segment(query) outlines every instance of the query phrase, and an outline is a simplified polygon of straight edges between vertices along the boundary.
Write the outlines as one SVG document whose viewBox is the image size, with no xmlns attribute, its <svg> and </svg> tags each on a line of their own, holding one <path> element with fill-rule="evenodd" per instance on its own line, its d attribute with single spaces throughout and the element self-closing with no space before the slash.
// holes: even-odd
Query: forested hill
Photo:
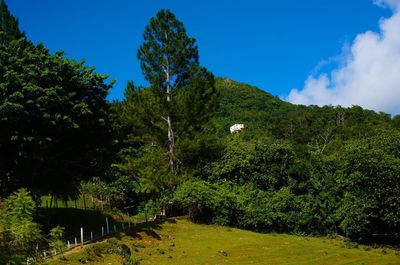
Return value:
<svg viewBox="0 0 400 265">
<path fill-rule="evenodd" d="M 295 105 L 284 101 L 262 90 L 250 85 L 233 81 L 227 78 L 217 78 L 215 84 L 220 96 L 220 106 L 214 115 L 214 119 L 219 135 L 224 135 L 229 133 L 229 127 L 236 123 L 242 123 L 246 126 L 245 137 L 249 139 L 254 137 L 271 136 L 275 138 L 293 140 L 298 143 L 303 144 L 307 144 L 320 137 L 333 137 L 344 140 L 369 136 L 381 128 L 400 127 L 400 117 L 396 115 L 393 119 L 389 114 L 383 113 L 379 113 L 356 106 L 348 108 L 328 106 L 323 107 Z"/>
<path fill-rule="evenodd" d="M 250 85 L 233 81 L 233 80 L 226 78 L 217 78 L 215 84 L 220 96 L 220 108 L 216 110 L 215 118 L 218 125 L 218 129 L 229 133 L 229 127 L 236 123 L 243 123 L 246 127 L 246 134 L 251 135 L 263 133 L 267 130 L 271 123 L 275 123 L 281 119 L 297 109 L 294 105 L 283 101 L 262 90 Z"/>
</svg>

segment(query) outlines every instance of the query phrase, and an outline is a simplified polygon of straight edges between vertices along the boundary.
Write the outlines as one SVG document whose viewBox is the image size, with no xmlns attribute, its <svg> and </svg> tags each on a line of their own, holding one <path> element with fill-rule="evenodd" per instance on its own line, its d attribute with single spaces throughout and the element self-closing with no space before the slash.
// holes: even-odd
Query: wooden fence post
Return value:
<svg viewBox="0 0 400 265">
<path fill-rule="evenodd" d="M 81 247 L 83 247 L 83 229 L 81 226 L 80 230 L 81 240 Z"/>
</svg>

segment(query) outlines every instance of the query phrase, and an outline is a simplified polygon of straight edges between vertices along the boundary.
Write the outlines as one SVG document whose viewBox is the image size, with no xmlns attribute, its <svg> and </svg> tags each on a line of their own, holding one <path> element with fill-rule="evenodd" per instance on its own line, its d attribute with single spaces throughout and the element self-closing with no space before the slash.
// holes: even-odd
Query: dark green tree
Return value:
<svg viewBox="0 0 400 265">
<path fill-rule="evenodd" d="M 120 102 L 115 102 L 111 104 L 113 127 L 121 149 L 127 147 L 139 148 L 149 143 L 160 142 L 165 138 L 164 122 L 160 118 L 160 103 L 158 99 L 150 89 L 144 89 L 141 87 L 136 87 L 130 80 L 125 90 L 125 100 Z"/>
<path fill-rule="evenodd" d="M 77 190 L 77 184 L 80 180 L 102 174 L 107 156 L 107 146 L 110 142 L 108 115 L 108 105 L 105 98 L 111 85 L 105 83 L 106 76 L 95 73 L 93 68 L 89 68 L 80 63 L 65 58 L 62 53 L 51 54 L 42 44 L 36 45 L 21 39 L 13 42 L 6 46 L 0 46 L 0 155 L 0 191 L 5 195 L 17 188 L 22 186 L 38 192 L 50 193 L 64 197 L 74 194 Z"/>
<path fill-rule="evenodd" d="M 25 36 L 24 32 L 21 32 L 18 25 L 18 19 L 17 19 L 9 12 L 8 7 L 4 0 L 0 0 L 0 45 L 6 45 L 11 42 L 9 41 L 16 40 L 21 38 L 25 38 Z"/>
<path fill-rule="evenodd" d="M 161 10 L 152 18 L 146 27 L 143 35 L 144 41 L 138 52 L 137 56 L 141 62 L 141 67 L 146 79 L 150 84 L 150 87 L 161 106 L 158 119 L 162 119 L 166 123 L 169 171 L 174 172 L 175 168 L 174 164 L 175 158 L 174 150 L 176 129 L 187 130 L 190 126 L 183 121 L 190 122 L 192 125 L 206 116 L 203 111 L 208 111 L 213 104 L 209 104 L 215 93 L 213 76 L 199 65 L 198 47 L 195 44 L 195 39 L 188 36 L 184 27 L 183 23 L 176 19 L 175 15 L 167 10 Z M 201 107 L 196 107 L 190 104 L 194 99 L 201 100 L 194 103 Z M 194 107 L 191 110 L 188 106 Z"/>
<path fill-rule="evenodd" d="M 384 235 L 388 237 L 395 237 L 399 238 L 400 234 L 400 162 L 400 133 L 397 129 L 396 130 L 382 131 L 374 137 L 351 142 L 346 145 L 346 151 L 343 157 L 343 174 L 340 175 L 340 183 L 344 192 L 344 197 L 337 212 L 338 217 L 340 221 L 340 226 L 348 236 L 355 238 L 361 237 L 368 238 L 374 235 Z"/>
<path fill-rule="evenodd" d="M 221 181 L 225 180 L 234 182 L 238 184 L 244 184 L 250 181 L 252 174 L 252 169 L 251 160 L 254 154 L 254 144 L 243 141 L 243 134 L 235 134 L 228 138 L 225 144 L 225 149 L 222 156 L 220 160 L 213 163 L 209 166 L 209 173 L 211 181 Z"/>
</svg>

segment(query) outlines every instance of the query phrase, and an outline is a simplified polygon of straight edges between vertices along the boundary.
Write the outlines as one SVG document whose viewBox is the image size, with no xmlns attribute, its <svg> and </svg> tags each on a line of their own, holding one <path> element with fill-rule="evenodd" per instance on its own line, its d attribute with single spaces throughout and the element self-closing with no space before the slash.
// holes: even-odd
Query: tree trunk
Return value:
<svg viewBox="0 0 400 265">
<path fill-rule="evenodd" d="M 55 196 L 51 195 L 50 206 L 51 209 L 52 207 L 53 201 L 53 197 Z"/>
<path fill-rule="evenodd" d="M 174 136 L 172 128 L 172 122 L 169 114 L 167 118 L 168 128 L 168 157 L 170 173 L 174 173 Z"/>
<path fill-rule="evenodd" d="M 174 173 L 174 135 L 172 127 L 172 122 L 170 114 L 170 107 L 171 97 L 170 93 L 171 93 L 170 81 L 170 77 L 169 60 L 167 56 L 166 61 L 166 66 L 165 70 L 166 78 L 166 84 L 167 104 L 167 108 L 168 116 L 167 114 L 168 135 L 168 155 L 169 169 L 170 173 Z M 166 33 L 166 37 L 167 39 L 167 35 Z"/>
</svg>

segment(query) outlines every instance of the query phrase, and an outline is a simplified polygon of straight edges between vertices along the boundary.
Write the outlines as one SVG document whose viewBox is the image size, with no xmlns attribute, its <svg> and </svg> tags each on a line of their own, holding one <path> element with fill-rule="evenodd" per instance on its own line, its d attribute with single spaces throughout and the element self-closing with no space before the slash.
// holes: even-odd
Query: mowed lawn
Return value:
<svg viewBox="0 0 400 265">
<path fill-rule="evenodd" d="M 168 220 L 163 224 L 149 226 L 126 234 L 121 234 L 115 237 L 122 244 L 126 244 L 132 251 L 132 255 L 142 264 L 252 264 L 375 264 L 400 264 L 400 252 L 385 248 L 372 248 L 361 245 L 355 248 L 349 248 L 347 244 L 339 240 L 315 237 L 305 237 L 282 234 L 262 234 L 243 230 L 211 225 L 202 225 L 194 224 L 182 218 Z M 69 264 L 82 264 L 77 260 L 82 250 L 76 249 L 65 255 L 66 260 L 62 261 L 57 257 L 49 262 L 54 265 Z M 114 253 L 113 255 L 105 255 L 88 264 L 122 264 L 122 258 Z"/>
</svg>

